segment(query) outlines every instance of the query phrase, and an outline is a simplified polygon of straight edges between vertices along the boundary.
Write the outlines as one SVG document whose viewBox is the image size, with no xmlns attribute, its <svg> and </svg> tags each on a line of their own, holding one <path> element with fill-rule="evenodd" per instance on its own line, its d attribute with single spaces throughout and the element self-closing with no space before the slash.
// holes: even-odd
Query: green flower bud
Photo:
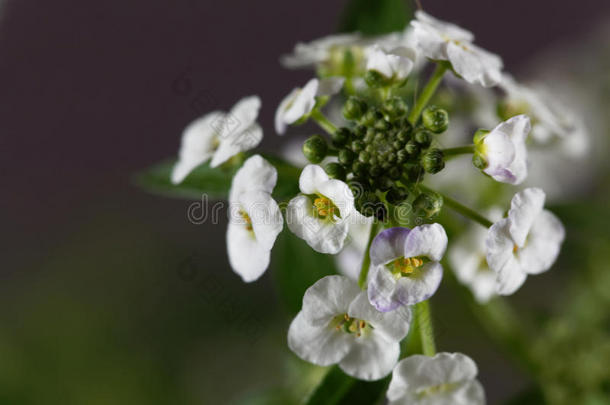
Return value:
<svg viewBox="0 0 610 405">
<path fill-rule="evenodd" d="M 416 132 L 414 136 L 414 140 L 423 148 L 427 148 L 431 144 L 432 140 L 432 136 L 430 132 L 426 130 L 421 129 Z"/>
<path fill-rule="evenodd" d="M 347 166 L 351 165 L 354 160 L 356 155 L 350 150 L 348 149 L 343 149 L 341 150 L 340 150 L 338 155 L 338 159 L 340 163 Z"/>
<path fill-rule="evenodd" d="M 420 149 L 420 146 L 413 140 L 409 140 L 406 144 L 404 148 L 405 152 L 411 157 L 415 156 L 419 153 Z"/>
<path fill-rule="evenodd" d="M 345 103 L 343 107 L 343 113 L 344 117 L 348 120 L 357 120 L 361 118 L 366 112 L 368 107 L 365 101 L 359 98 L 354 96 L 350 96 Z"/>
<path fill-rule="evenodd" d="M 407 152 L 403 149 L 396 151 L 397 161 L 397 163 L 401 164 L 406 162 L 407 161 L 409 156 Z"/>
<path fill-rule="evenodd" d="M 385 133 L 381 132 L 377 132 L 375 135 L 374 140 L 375 143 L 381 143 L 385 141 L 386 137 Z"/>
<path fill-rule="evenodd" d="M 434 106 L 430 106 L 423 110 L 422 117 L 422 121 L 425 128 L 434 133 L 439 134 L 443 132 L 448 128 L 449 122 L 449 116 L 447 111 L 438 107 Z"/>
<path fill-rule="evenodd" d="M 403 143 L 397 140 L 393 142 L 392 141 L 392 146 L 395 151 L 398 151 L 403 149 L 404 145 Z"/>
<path fill-rule="evenodd" d="M 363 141 L 367 144 L 369 144 L 373 142 L 375 135 L 376 134 L 372 131 L 367 131 L 366 135 L 364 136 Z M 371 128 L 370 128 L 371 130 L 373 129 Z"/>
<path fill-rule="evenodd" d="M 443 153 L 440 149 L 434 148 L 425 152 L 421 157 L 421 164 L 425 171 L 432 174 L 437 173 L 443 169 L 445 165 Z"/>
<path fill-rule="evenodd" d="M 363 141 L 359 140 L 356 140 L 351 143 L 351 148 L 353 152 L 358 153 L 364 150 L 365 146 L 366 146 Z"/>
<path fill-rule="evenodd" d="M 331 138 L 333 145 L 339 147 L 343 146 L 349 141 L 352 136 L 352 133 L 348 128 L 344 127 L 340 127 L 342 128 L 338 128 L 332 135 Z"/>
<path fill-rule="evenodd" d="M 380 73 L 374 70 L 369 70 L 364 74 L 364 79 L 368 86 L 372 88 L 378 88 L 388 86 L 391 82 Z"/>
<path fill-rule="evenodd" d="M 479 154 L 475 152 L 472 159 L 473 163 L 473 165 L 477 168 L 481 170 L 483 170 L 487 168 L 488 164 L 484 157 Z"/>
<path fill-rule="evenodd" d="M 408 111 L 408 107 L 406 103 L 402 98 L 398 97 L 392 97 L 384 102 L 383 107 L 384 110 L 387 114 L 392 120 L 399 118 L 405 115 Z"/>
<path fill-rule="evenodd" d="M 331 162 L 326 165 L 325 170 L 329 177 L 340 180 L 345 180 L 346 175 L 346 171 L 344 167 L 340 164 L 335 162 Z"/>
<path fill-rule="evenodd" d="M 358 122 L 362 125 L 367 126 L 372 126 L 378 118 L 377 112 L 374 108 L 370 108 L 362 116 Z"/>
<path fill-rule="evenodd" d="M 443 200 L 442 196 L 436 193 L 432 192 L 423 192 L 417 197 L 413 203 L 414 211 L 417 216 L 423 217 L 427 219 L 431 219 L 435 218 L 439 214 L 442 209 L 443 205 Z"/>
<path fill-rule="evenodd" d="M 425 173 L 423 169 L 420 165 L 415 164 L 408 167 L 406 172 L 406 176 L 411 183 L 416 183 L 422 181 L 423 178 Z"/>
<path fill-rule="evenodd" d="M 374 128 L 382 131 L 386 131 L 390 129 L 391 128 L 391 124 L 383 118 L 381 118 L 377 120 L 374 125 Z"/>
<path fill-rule="evenodd" d="M 359 161 L 363 163 L 368 163 L 369 159 L 370 159 L 370 155 L 369 153 L 365 151 L 361 151 L 359 154 Z"/>
<path fill-rule="evenodd" d="M 378 189 L 382 191 L 386 191 L 392 188 L 395 184 L 393 180 L 386 176 L 381 176 L 376 183 Z"/>
<path fill-rule="evenodd" d="M 406 189 L 402 187 L 394 187 L 388 191 L 385 197 L 386 199 L 390 204 L 397 205 L 403 202 L 407 199 L 408 195 L 408 193 Z"/>
<path fill-rule="evenodd" d="M 363 139 L 368 132 L 368 128 L 366 126 L 362 125 L 358 125 L 354 130 L 354 135 L 359 139 Z"/>
<path fill-rule="evenodd" d="M 485 137 L 491 131 L 483 129 L 480 129 L 476 131 L 474 136 L 473 139 L 473 143 L 476 145 L 481 145 Z"/>
<path fill-rule="evenodd" d="M 377 165 L 378 163 L 378 158 L 374 155 L 372 155 L 369 159 L 369 164 L 372 165 Z"/>
<path fill-rule="evenodd" d="M 382 171 L 381 167 L 375 164 L 373 166 L 372 162 L 368 162 L 371 164 L 371 167 L 369 171 L 370 175 L 375 178 L 375 177 L 379 177 L 382 173 Z M 371 160 L 373 159 L 372 157 Z"/>
<path fill-rule="evenodd" d="M 328 146 L 326 140 L 320 135 L 313 135 L 304 142 L 302 150 L 304 155 L 310 162 L 316 164 L 321 162 L 326 156 L 328 150 Z"/>
<path fill-rule="evenodd" d="M 395 166 L 391 168 L 388 173 L 389 177 L 393 180 L 398 180 L 401 176 L 401 171 L 397 166 L 396 168 Z"/>
<path fill-rule="evenodd" d="M 404 144 L 410 139 L 410 129 L 404 129 L 404 128 L 397 132 L 396 139 L 399 141 Z"/>
<path fill-rule="evenodd" d="M 364 176 L 366 173 L 366 165 L 359 161 L 355 161 L 352 165 L 352 171 L 355 175 L 360 176 Z"/>
<path fill-rule="evenodd" d="M 392 152 L 391 152 L 387 154 L 386 159 L 389 163 L 394 163 L 396 160 L 396 154 Z"/>
</svg>

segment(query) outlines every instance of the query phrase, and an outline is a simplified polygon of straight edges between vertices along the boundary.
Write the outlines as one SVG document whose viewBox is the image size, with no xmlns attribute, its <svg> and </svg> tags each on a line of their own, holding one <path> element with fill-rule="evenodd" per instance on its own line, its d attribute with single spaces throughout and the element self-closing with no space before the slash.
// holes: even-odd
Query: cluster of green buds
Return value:
<svg viewBox="0 0 610 405">
<path fill-rule="evenodd" d="M 336 156 L 338 161 L 327 164 L 324 168 L 330 177 L 346 181 L 352 186 L 356 199 L 356 208 L 366 216 L 375 215 L 382 220 L 387 212 L 383 200 L 392 205 L 397 205 L 407 200 L 415 185 L 420 182 L 426 173 L 435 174 L 444 168 L 444 156 L 441 150 L 433 146 L 434 137 L 448 129 L 449 117 L 446 110 L 433 106 L 424 109 L 420 122 L 415 125 L 407 118 L 409 107 L 401 97 L 389 97 L 377 104 L 368 103 L 359 97 L 351 96 L 346 101 L 343 107 L 343 115 L 350 122 L 349 126 L 339 128 L 331 134 L 330 146 L 324 137 L 317 135 L 310 137 L 303 146 L 304 155 L 313 163 L 319 163 L 328 155 Z M 438 199 L 434 202 L 430 202 L 435 196 L 421 197 L 418 205 L 426 208 L 421 212 L 426 218 L 430 218 L 440 210 Z"/>
</svg>

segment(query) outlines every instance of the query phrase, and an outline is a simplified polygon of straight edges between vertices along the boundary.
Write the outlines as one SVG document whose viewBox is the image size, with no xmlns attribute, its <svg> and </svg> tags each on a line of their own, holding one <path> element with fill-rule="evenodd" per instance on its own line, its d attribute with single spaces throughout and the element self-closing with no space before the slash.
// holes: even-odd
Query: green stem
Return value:
<svg viewBox="0 0 610 405">
<path fill-rule="evenodd" d="M 320 127 L 325 130 L 328 134 L 333 135 L 336 131 L 337 129 L 335 125 L 325 117 L 321 111 L 317 109 L 315 109 L 311 112 L 310 116 L 313 120 L 317 122 Z"/>
<path fill-rule="evenodd" d="M 487 228 L 491 227 L 494 224 L 486 218 L 475 211 L 467 207 L 455 200 L 448 196 L 433 190 L 425 186 L 420 184 L 419 187 L 424 190 L 437 193 L 443 197 L 443 202 L 448 206 L 454 210 L 462 215 L 475 221 L 483 226 Z"/>
<path fill-rule="evenodd" d="M 436 347 L 430 307 L 428 300 L 416 304 L 415 308 L 417 323 L 420 335 L 422 350 L 423 354 L 427 356 L 434 356 L 436 353 Z"/>
<path fill-rule="evenodd" d="M 468 145 L 464 146 L 456 147 L 452 148 L 442 149 L 443 155 L 446 157 L 464 154 L 469 154 L 474 153 L 474 145 Z"/>
<path fill-rule="evenodd" d="M 373 240 L 377 233 L 378 225 L 376 221 L 372 223 L 370 231 L 361 267 L 358 283 L 361 289 L 365 289 L 370 265 L 370 248 Z"/>
<path fill-rule="evenodd" d="M 438 63 L 435 70 L 416 101 L 408 117 L 409 122 L 414 125 L 419 119 L 421 113 L 435 92 L 442 79 L 444 74 L 448 68 L 448 65 L 444 63 Z"/>
</svg>

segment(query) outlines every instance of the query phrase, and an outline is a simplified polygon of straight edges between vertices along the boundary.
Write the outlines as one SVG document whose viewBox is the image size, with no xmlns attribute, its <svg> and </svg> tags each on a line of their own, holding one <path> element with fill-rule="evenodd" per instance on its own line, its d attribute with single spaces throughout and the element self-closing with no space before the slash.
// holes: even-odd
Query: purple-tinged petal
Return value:
<svg viewBox="0 0 610 405">
<path fill-rule="evenodd" d="M 396 287 L 396 280 L 392 275 L 390 271 L 386 269 L 382 263 L 373 269 L 373 273 L 370 279 L 367 290 L 369 301 L 379 312 L 389 312 L 399 307 L 401 303 L 393 299 L 394 292 Z"/>
<path fill-rule="evenodd" d="M 403 256 L 405 241 L 411 231 L 409 228 L 401 227 L 393 227 L 385 230 L 379 233 L 374 239 L 371 245 L 370 251 L 371 263 L 376 266 L 381 264 L 385 264 Z"/>
</svg>

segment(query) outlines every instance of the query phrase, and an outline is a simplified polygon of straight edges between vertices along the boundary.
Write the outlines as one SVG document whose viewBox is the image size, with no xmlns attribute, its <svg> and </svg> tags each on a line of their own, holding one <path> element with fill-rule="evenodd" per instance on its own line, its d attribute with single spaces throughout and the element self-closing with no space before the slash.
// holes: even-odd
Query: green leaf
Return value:
<svg viewBox="0 0 610 405">
<path fill-rule="evenodd" d="M 227 164 L 217 168 L 211 168 L 207 163 L 201 165 L 191 172 L 183 182 L 177 185 L 172 184 L 170 180 L 171 171 L 175 163 L 175 160 L 168 160 L 157 164 L 135 175 L 134 182 L 140 187 L 152 193 L 172 197 L 199 200 L 205 194 L 212 199 L 227 199 L 233 177 L 239 167 Z M 289 199 L 298 193 L 298 181 L 300 169 L 276 157 L 264 156 L 278 171 L 278 182 L 273 194 L 275 198 L 281 201 Z"/>
<path fill-rule="evenodd" d="M 274 258 L 272 264 L 274 268 L 273 275 L 279 294 L 289 311 L 295 315 L 301 308 L 303 295 L 307 289 L 322 277 L 336 273 L 334 264 L 331 256 L 316 252 L 308 246 L 306 242 L 297 237 L 289 231 L 285 229 L 280 235 L 273 249 Z"/>
<path fill-rule="evenodd" d="M 353 32 L 358 31 L 365 35 L 376 35 L 403 30 L 412 17 L 412 11 L 405 0 L 350 0 L 343 12 L 339 29 L 340 32 Z"/>
<path fill-rule="evenodd" d="M 385 390 L 390 380 L 389 376 L 378 381 L 368 382 L 355 379 L 347 375 L 337 366 L 333 366 L 328 372 L 320 384 L 308 399 L 306 403 L 308 405 L 320 404 L 331 405 L 369 405 L 376 404 L 383 396 Z"/>
</svg>

